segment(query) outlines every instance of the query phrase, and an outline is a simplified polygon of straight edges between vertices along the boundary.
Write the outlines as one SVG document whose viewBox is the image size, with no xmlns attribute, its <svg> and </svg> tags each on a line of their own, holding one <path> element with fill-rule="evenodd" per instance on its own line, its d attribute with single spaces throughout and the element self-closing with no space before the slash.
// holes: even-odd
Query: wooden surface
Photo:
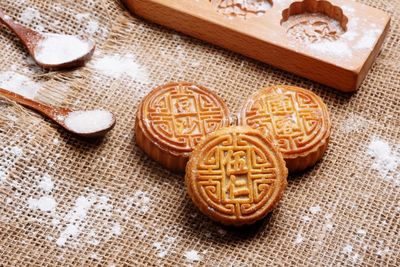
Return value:
<svg viewBox="0 0 400 267">
<path fill-rule="evenodd" d="M 273 6 L 259 16 L 247 17 L 228 17 L 221 13 L 207 0 L 192 1 L 184 0 L 121 0 L 135 14 L 151 21 L 261 61 L 285 70 L 321 83 L 345 92 L 351 92 L 356 91 L 366 76 L 381 48 L 386 35 L 389 29 L 390 16 L 380 10 L 348 0 L 337 0 L 327 1 L 305 0 L 302 7 L 291 6 L 293 1 L 274 1 Z M 301 12 L 309 13 L 320 12 L 330 16 L 345 17 L 338 23 L 345 25 L 346 32 L 336 40 L 329 43 L 310 45 L 302 41 L 290 39 L 287 33 L 287 29 L 280 24 L 287 18 L 289 13 L 297 14 Z"/>
</svg>

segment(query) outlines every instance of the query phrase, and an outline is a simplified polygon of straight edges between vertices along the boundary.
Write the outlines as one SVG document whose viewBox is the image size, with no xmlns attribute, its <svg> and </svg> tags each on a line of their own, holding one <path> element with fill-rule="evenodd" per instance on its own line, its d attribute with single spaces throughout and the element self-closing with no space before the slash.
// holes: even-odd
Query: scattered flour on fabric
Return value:
<svg viewBox="0 0 400 267">
<path fill-rule="evenodd" d="M 40 17 L 40 12 L 36 9 L 31 7 L 27 7 L 21 14 L 20 18 L 22 22 L 27 23 L 25 24 L 29 24 L 35 19 L 39 19 Z"/>
<path fill-rule="evenodd" d="M 37 194 L 43 194 L 35 197 L 28 197 L 26 201 L 28 209 L 34 212 L 32 219 L 36 222 L 51 226 L 49 230 L 44 238 L 60 247 L 75 247 L 96 246 L 111 239 L 119 236 L 123 233 L 124 227 L 119 223 L 133 213 L 130 209 L 135 205 L 133 204 L 126 209 L 124 201 L 115 204 L 126 212 L 127 216 L 122 216 L 116 212 L 109 196 L 103 193 L 96 193 L 95 190 L 88 188 L 85 193 L 75 199 L 70 207 L 61 204 L 67 204 L 68 206 L 69 201 L 61 201 L 57 203 L 56 199 L 51 195 L 56 187 L 52 177 L 48 174 L 38 175 L 37 183 L 31 186 L 29 190 L 36 190 Z M 7 153 L 13 152 L 15 154 L 19 155 L 23 153 L 17 148 L 8 148 Z M 144 198 L 137 196 L 133 202 Z M 141 228 L 139 232 L 145 232 L 146 228 Z M 145 194 L 141 190 L 140 195 Z M 146 199 L 143 203 L 149 203 Z M 141 213 L 137 208 L 136 212 Z"/>
<path fill-rule="evenodd" d="M 68 212 L 64 219 L 67 224 L 63 231 L 62 230 L 60 234 L 55 243 L 59 246 L 64 246 L 68 240 L 68 239 L 76 237 L 80 233 L 83 223 L 86 218 L 88 211 L 91 207 L 95 201 L 94 196 L 87 197 L 81 196 L 76 199 L 74 207 Z"/>
<path fill-rule="evenodd" d="M 13 168 L 17 161 L 22 155 L 23 151 L 20 147 L 16 146 L 5 146 L 7 147 L 3 147 L 0 151 L 0 185 L 6 182 L 7 177 L 9 169 Z"/>
<path fill-rule="evenodd" d="M 129 76 L 134 80 L 141 83 L 149 83 L 149 75 L 146 69 L 138 63 L 137 64 L 136 57 L 132 54 L 129 53 L 124 55 L 120 54 L 116 54 L 100 55 L 95 57 L 91 63 L 90 66 L 94 68 L 103 74 L 116 78 L 123 78 L 123 76 Z"/>
<path fill-rule="evenodd" d="M 86 32 L 91 35 L 95 34 L 99 29 L 99 24 L 98 22 L 94 20 L 90 20 L 88 23 L 87 27 Z"/>
<path fill-rule="evenodd" d="M 75 16 L 78 21 L 79 22 L 83 22 L 84 20 L 88 20 L 90 18 L 91 14 L 86 12 L 87 13 L 79 13 L 75 15 Z"/>
<path fill-rule="evenodd" d="M 52 142 L 54 145 L 59 145 L 60 144 L 60 140 L 58 138 L 54 138 Z"/>
<path fill-rule="evenodd" d="M 6 173 L 2 168 L 1 166 L 0 168 L 0 186 L 4 181 L 5 183 L 6 177 Z"/>
<path fill-rule="evenodd" d="M 356 233 L 361 236 L 365 236 L 367 233 L 367 231 L 363 229 L 357 229 Z"/>
<path fill-rule="evenodd" d="M 185 255 L 187 261 L 192 262 L 198 262 L 202 260 L 202 258 L 198 251 L 194 250 L 189 250 L 191 251 L 186 251 L 184 255 Z"/>
<path fill-rule="evenodd" d="M 400 172 L 398 171 L 398 167 L 400 163 L 400 145 L 395 145 L 391 146 L 388 142 L 374 136 L 367 148 L 367 154 L 372 157 L 373 161 L 371 168 L 376 171 L 386 180 L 394 182 L 398 187 L 400 184 Z"/>
<path fill-rule="evenodd" d="M 303 243 L 304 239 L 302 235 L 299 233 L 298 233 L 294 241 L 295 246 L 296 245 L 300 245 L 299 244 Z"/>
<path fill-rule="evenodd" d="M 347 244 L 343 247 L 342 251 L 347 254 L 351 253 L 353 250 L 353 246 L 349 244 Z"/>
<path fill-rule="evenodd" d="M 92 17 L 90 13 L 79 13 L 75 15 L 75 17 L 81 26 L 83 30 L 82 34 L 91 36 L 99 32 L 101 33 L 104 38 L 108 33 L 108 27 L 101 27 L 98 21 L 93 18 L 90 17 Z"/>
<path fill-rule="evenodd" d="M 313 206 L 309 208 L 309 210 L 312 214 L 316 214 L 320 212 L 321 211 L 321 207 L 318 205 L 314 206 Z"/>
<path fill-rule="evenodd" d="M 54 187 L 54 182 L 52 181 L 52 177 L 46 174 L 44 174 L 39 183 L 39 188 L 44 191 L 48 193 L 52 191 Z"/>
<path fill-rule="evenodd" d="M 94 245 L 96 246 L 114 237 L 120 236 L 124 230 L 123 226 L 117 221 L 125 218 L 132 213 L 131 208 L 142 203 L 147 203 L 147 200 L 140 202 L 143 198 L 143 196 L 137 197 L 132 200 L 135 204 L 131 203 L 130 205 L 125 202 L 115 205 L 111 204 L 110 197 L 104 194 L 90 193 L 88 194 L 79 196 L 75 201 L 74 206 L 65 214 L 58 214 L 55 218 L 56 220 L 53 225 L 60 226 L 64 226 L 60 230 L 59 234 L 55 239 L 56 244 L 61 247 L 81 247 L 87 245 Z M 124 213 L 119 213 L 122 209 Z M 141 190 L 140 194 L 144 194 Z M 135 202 L 139 200 L 139 204 Z"/>
<path fill-rule="evenodd" d="M 168 236 L 161 242 L 157 242 L 153 243 L 153 247 L 155 248 L 158 253 L 157 254 L 158 257 L 163 258 L 168 255 L 168 254 L 172 248 L 173 245 L 176 239 L 177 238 L 173 237 Z"/>
<path fill-rule="evenodd" d="M 302 218 L 301 218 L 304 223 L 308 223 L 312 221 L 312 218 L 308 216 L 302 216 Z"/>
<path fill-rule="evenodd" d="M 125 198 L 124 203 L 124 208 L 122 209 L 118 209 L 118 211 L 122 217 L 126 217 L 128 215 L 127 213 L 130 209 L 135 208 L 139 213 L 143 215 L 147 213 L 150 210 L 151 206 L 151 200 L 147 192 L 141 190 L 137 190 L 132 196 L 129 196 Z"/>
<path fill-rule="evenodd" d="M 376 255 L 381 256 L 385 256 L 385 255 L 390 253 L 391 251 L 392 250 L 388 247 L 383 247 L 385 248 L 381 248 L 377 249 L 376 254 Z"/>
<path fill-rule="evenodd" d="M 10 71 L 6 71 L 4 72 L 0 72 L 0 87 L 2 88 L 23 96 L 30 99 L 34 99 L 38 91 L 42 86 L 40 83 L 34 81 L 28 77 L 18 73 Z"/>
<path fill-rule="evenodd" d="M 341 123 L 340 128 L 340 130 L 346 134 L 355 132 L 355 133 L 359 132 L 364 129 L 367 128 L 370 123 L 368 120 L 361 116 L 355 114 L 351 114 Z"/>
<path fill-rule="evenodd" d="M 50 196 L 43 196 L 37 199 L 31 198 L 30 197 L 27 201 L 29 208 L 35 210 L 39 210 L 44 212 L 48 212 L 52 211 L 56 208 L 57 204 L 54 198 Z"/>
<path fill-rule="evenodd" d="M 111 230 L 113 235 L 117 236 L 121 235 L 122 231 L 121 226 L 119 223 L 114 223 L 114 225 L 113 225 Z"/>
</svg>

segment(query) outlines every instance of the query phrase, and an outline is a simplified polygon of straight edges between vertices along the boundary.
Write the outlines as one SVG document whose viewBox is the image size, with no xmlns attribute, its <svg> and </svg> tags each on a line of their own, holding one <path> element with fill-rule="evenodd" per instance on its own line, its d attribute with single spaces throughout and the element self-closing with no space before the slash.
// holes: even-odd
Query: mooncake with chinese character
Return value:
<svg viewBox="0 0 400 267">
<path fill-rule="evenodd" d="M 192 153 L 186 168 L 185 182 L 190 196 L 197 207 L 210 218 L 223 224 L 237 226 L 254 223 L 267 215 L 277 204 L 281 198 L 286 187 L 288 171 L 283 158 L 276 146 L 259 131 L 246 126 L 233 126 L 220 129 L 210 134 L 198 144 Z"/>
<path fill-rule="evenodd" d="M 140 148 L 156 161 L 171 171 L 180 172 L 184 171 L 188 159 L 193 149 L 204 137 L 218 129 L 229 125 L 229 112 L 225 103 L 215 94 L 206 88 L 192 83 L 181 82 L 167 84 L 153 89 L 148 95 L 144 97 L 138 108 L 135 127 L 136 142 Z"/>
<path fill-rule="evenodd" d="M 327 148 L 331 131 L 331 124 L 327 107 L 319 96 L 308 90 L 302 88 L 291 86 L 272 86 L 258 91 L 251 96 L 249 98 L 241 109 L 238 118 L 240 125 L 246 125 L 259 130 L 266 136 L 272 139 L 274 143 L 278 146 L 286 162 L 286 165 L 290 172 L 295 172 L 302 171 L 314 165 L 321 159 Z"/>
</svg>

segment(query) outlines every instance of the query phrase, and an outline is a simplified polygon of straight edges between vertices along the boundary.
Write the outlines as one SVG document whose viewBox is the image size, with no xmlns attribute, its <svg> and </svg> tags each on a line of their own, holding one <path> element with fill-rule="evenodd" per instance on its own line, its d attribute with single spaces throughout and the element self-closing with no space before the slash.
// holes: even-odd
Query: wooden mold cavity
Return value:
<svg viewBox="0 0 400 267">
<path fill-rule="evenodd" d="M 231 18 L 239 17 L 244 18 L 251 16 L 260 16 L 264 15 L 267 10 L 271 8 L 273 4 L 273 0 L 209 0 L 211 4 L 215 7 L 218 12 L 226 17 Z"/>
<path fill-rule="evenodd" d="M 329 1 L 305 0 L 301 2 L 294 2 L 287 9 L 283 10 L 282 15 L 281 25 L 287 29 L 286 32 L 289 38 L 301 41 L 314 43 L 328 41 L 336 41 L 343 34 L 347 31 L 348 18 L 344 15 L 343 11 L 340 7 L 332 5 Z"/>
</svg>

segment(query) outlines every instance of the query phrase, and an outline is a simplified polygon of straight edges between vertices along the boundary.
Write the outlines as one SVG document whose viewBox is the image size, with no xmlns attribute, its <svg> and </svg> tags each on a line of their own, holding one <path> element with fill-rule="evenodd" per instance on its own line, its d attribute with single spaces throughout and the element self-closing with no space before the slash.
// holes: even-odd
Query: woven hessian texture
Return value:
<svg viewBox="0 0 400 267">
<path fill-rule="evenodd" d="M 23 24 L 46 31 L 81 35 L 89 20 L 98 21 L 97 31 L 91 35 L 96 40 L 98 54 L 130 53 L 148 76 L 147 82 L 128 75 L 116 78 L 98 71 L 92 65 L 70 72 L 46 72 L 29 63 L 27 53 L 10 31 L 2 27 L 0 37 L 2 71 L 15 70 L 45 85 L 36 99 L 49 103 L 77 109 L 106 108 L 117 114 L 117 126 L 104 140 L 86 141 L 73 136 L 31 111 L 0 99 L 0 165 L 3 176 L 0 185 L 0 266 L 94 266 L 186 266 L 400 266 L 400 203 L 399 166 L 384 175 L 374 167 L 374 159 L 367 152 L 371 141 L 379 139 L 390 145 L 392 157 L 399 158 L 400 142 L 400 25 L 400 0 L 359 1 L 392 14 L 391 29 L 383 50 L 357 93 L 348 95 L 272 67 L 133 17 L 118 1 L 1 0 L 1 9 Z M 197 210 L 187 195 L 183 178 L 160 167 L 136 146 L 133 132 L 136 109 L 141 98 L 154 87 L 172 81 L 186 81 L 195 82 L 211 89 L 224 99 L 232 112 L 237 112 L 244 100 L 257 89 L 268 85 L 285 84 L 308 88 L 323 98 L 330 111 L 333 127 L 330 146 L 322 161 L 304 174 L 289 176 L 289 185 L 279 206 L 265 219 L 253 226 L 242 229 L 227 228 L 211 221 Z M 30 207 L 29 200 L 47 196 L 56 201 L 56 206 L 50 213 Z M 41 13 L 28 23 L 19 19 L 26 8 L 33 8 Z M 50 177 L 55 187 L 46 193 L 39 184 L 44 175 Z M 82 199 L 88 200 L 82 211 L 75 206 Z M 82 21 L 76 20 L 76 14 L 90 13 Z M 72 224 L 76 231 L 65 237 Z"/>
</svg>

